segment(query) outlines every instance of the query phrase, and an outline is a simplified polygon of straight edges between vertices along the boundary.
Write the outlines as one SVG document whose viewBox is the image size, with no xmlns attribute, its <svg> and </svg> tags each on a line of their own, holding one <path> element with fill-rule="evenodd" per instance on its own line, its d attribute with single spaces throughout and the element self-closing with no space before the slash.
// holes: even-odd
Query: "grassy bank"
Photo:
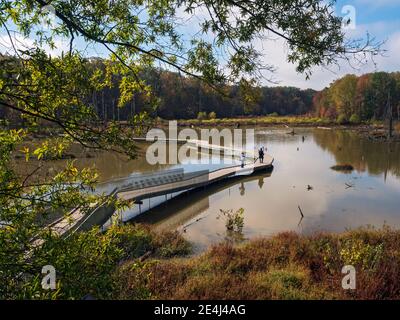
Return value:
<svg viewBox="0 0 400 320">
<path fill-rule="evenodd" d="M 341 123 L 334 119 L 323 118 L 311 116 L 271 116 L 245 117 L 213 119 L 198 119 L 178 120 L 178 125 L 183 126 L 232 126 L 234 127 L 239 125 L 250 126 L 258 125 L 263 126 L 283 125 L 292 126 L 353 126 L 351 127 L 357 126 L 382 127 L 383 123 L 382 121 L 372 121 L 352 123 L 348 122 Z"/>
<path fill-rule="evenodd" d="M 176 232 L 155 232 L 147 226 L 126 224 L 122 226 L 114 226 L 102 234 L 97 228 L 87 232 L 75 233 L 65 239 L 49 233 L 44 244 L 35 249 L 35 254 L 27 261 L 14 259 L 11 263 L 1 250 L 0 255 L 0 299 L 81 299 L 89 294 L 97 299 L 109 299 L 119 295 L 120 286 L 119 277 L 116 281 L 115 275 L 122 264 L 129 262 L 132 266 L 136 261 L 139 265 L 144 258 L 163 259 L 189 254 L 191 250 L 191 245 Z M 44 265 L 51 265 L 56 269 L 57 290 L 43 290 L 41 285 L 42 275 L 41 270 Z M 23 264 L 23 275 L 18 267 L 19 262 Z M 10 251 L 15 249 L 10 247 Z M 134 272 L 130 275 L 134 276 Z"/>
<path fill-rule="evenodd" d="M 120 266 L 114 275 L 117 285 L 114 298 L 123 299 L 140 299 L 144 298 L 159 299 L 396 299 L 400 298 L 400 232 L 387 229 L 380 230 L 359 230 L 338 234 L 322 234 L 311 236 L 301 236 L 294 233 L 283 233 L 270 238 L 261 238 L 239 246 L 233 246 L 225 243 L 214 246 L 205 253 L 197 257 L 156 260 L 151 259 L 141 263 L 129 261 Z M 343 265 L 353 265 L 356 269 L 356 290 L 343 290 L 341 283 L 344 276 L 341 272 Z"/>
<path fill-rule="evenodd" d="M 230 126 L 234 127 L 240 125 L 246 126 L 255 125 L 278 125 L 299 126 L 332 125 L 338 125 L 335 121 L 316 117 L 298 116 L 262 116 L 258 117 L 247 117 L 233 118 L 211 119 L 201 119 L 178 120 L 178 125 L 183 126 Z"/>
<path fill-rule="evenodd" d="M 255 239 L 239 245 L 223 243 L 214 246 L 199 256 L 191 255 L 190 245 L 178 232 L 166 232 L 158 233 L 146 226 L 137 224 L 113 227 L 103 234 L 96 230 L 75 234 L 66 239 L 55 238 L 38 249 L 33 260 L 28 263 L 26 275 L 17 281 L 11 268 L 0 274 L 1 285 L 0 294 L 1 299 L 81 299 L 89 294 L 97 299 L 400 299 L 400 232 L 386 228 L 379 230 L 363 229 L 337 234 L 320 234 L 304 236 L 289 232 L 276 235 L 272 237 Z M 58 289 L 54 291 L 41 289 L 41 267 L 48 264 L 54 266 L 57 272 Z M 344 276 L 341 272 L 343 265 L 353 265 L 356 270 L 356 290 L 343 290 L 341 283 Z"/>
</svg>

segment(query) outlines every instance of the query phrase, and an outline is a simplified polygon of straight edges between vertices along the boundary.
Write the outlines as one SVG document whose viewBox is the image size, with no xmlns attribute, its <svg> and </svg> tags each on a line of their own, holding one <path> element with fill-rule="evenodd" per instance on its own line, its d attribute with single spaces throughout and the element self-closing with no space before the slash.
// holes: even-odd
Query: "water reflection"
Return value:
<svg viewBox="0 0 400 320">
<path fill-rule="evenodd" d="M 264 178 L 262 177 L 261 176 L 258 180 L 258 185 L 261 190 L 264 184 Z"/>
<path fill-rule="evenodd" d="M 353 132 L 342 130 L 338 131 L 332 130 L 315 130 L 313 137 L 322 150 L 327 150 L 333 154 L 337 163 L 351 163 L 358 172 L 368 172 L 369 174 L 376 175 L 383 173 L 387 176 L 388 172 L 400 177 L 400 143 L 387 143 L 373 142 L 365 138 L 360 138 Z"/>
<path fill-rule="evenodd" d="M 245 187 L 243 182 L 241 182 L 239 187 L 240 195 L 243 196 L 245 195 Z"/>
<path fill-rule="evenodd" d="M 275 159 L 273 173 L 233 179 L 195 191 L 143 200 L 143 204 L 123 213 L 124 217 L 128 219 L 145 210 L 153 208 L 138 217 L 136 221 L 152 223 L 158 228 L 178 229 L 201 250 L 213 242 L 226 239 L 224 220 L 218 218 L 221 209 L 227 210 L 243 208 L 245 216 L 243 234 L 244 238 L 268 235 L 281 231 L 292 230 L 302 233 L 310 233 L 316 231 L 341 231 L 345 229 L 368 225 L 381 226 L 385 223 L 393 227 L 400 227 L 400 144 L 375 142 L 360 137 L 354 132 L 342 130 L 328 130 L 296 128 L 294 134 L 288 134 L 288 129 L 260 128 L 256 130 L 255 145 L 248 147 L 257 148 L 263 145 Z M 112 179 L 129 176 L 136 173 L 151 172 L 182 167 L 188 172 L 207 169 L 214 170 L 225 164 L 219 162 L 211 166 L 195 160 L 175 165 L 149 165 L 144 156 L 147 144 L 139 144 L 140 156 L 134 160 L 130 160 L 120 155 L 108 152 L 94 153 L 83 150 L 81 155 L 77 154 L 76 162 L 79 167 L 93 166 L 100 170 L 102 185 L 106 190 L 112 187 Z M 356 169 L 348 174 L 331 170 L 332 165 L 349 163 Z M 49 172 L 65 166 L 65 161 L 52 161 L 48 163 Z M 23 165 L 26 161 L 16 159 L 15 164 L 22 170 L 32 171 Z M 305 218 L 301 219 L 298 206 L 302 209 Z"/>
<path fill-rule="evenodd" d="M 369 224 L 380 227 L 385 223 L 394 227 L 400 227 L 400 144 L 385 144 L 369 141 L 349 131 L 310 129 L 296 129 L 294 135 L 288 134 L 285 129 L 260 129 L 256 131 L 255 147 L 264 144 L 275 158 L 273 174 L 257 175 L 227 182 L 183 195 L 142 215 L 137 221 L 153 223 L 157 228 L 177 228 L 184 231 L 185 237 L 194 242 L 199 251 L 206 248 L 209 244 L 227 238 L 224 222 L 218 218 L 219 210 L 245 208 L 245 223 L 243 234 L 245 238 L 267 235 L 282 231 L 293 230 L 302 233 L 310 233 L 316 231 L 339 231 Z M 338 163 L 349 163 L 356 169 L 351 173 L 343 173 L 334 171 L 329 168 Z M 303 219 L 299 212 L 298 205 L 304 213 Z"/>
</svg>

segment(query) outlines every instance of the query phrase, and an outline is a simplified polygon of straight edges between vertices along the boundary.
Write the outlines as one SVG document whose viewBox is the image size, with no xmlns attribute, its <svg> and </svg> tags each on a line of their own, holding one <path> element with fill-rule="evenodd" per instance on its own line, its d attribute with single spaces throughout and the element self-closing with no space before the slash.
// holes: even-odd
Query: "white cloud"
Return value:
<svg viewBox="0 0 400 320">
<path fill-rule="evenodd" d="M 288 50 L 285 41 L 280 39 L 278 40 L 265 42 L 261 44 L 259 49 L 264 53 L 264 62 L 272 65 L 276 67 L 276 72 L 272 75 L 269 73 L 264 74 L 268 80 L 271 76 L 278 84 L 264 83 L 267 85 L 292 86 L 307 89 L 305 88 L 321 89 L 328 85 L 334 79 L 340 77 L 342 74 L 350 72 L 350 70 L 345 70 L 343 65 L 341 69 L 335 68 L 329 70 L 321 68 L 314 68 L 313 73 L 310 79 L 306 81 L 306 75 L 297 73 L 294 64 L 288 62 L 287 59 Z"/>
<path fill-rule="evenodd" d="M 378 69 L 385 71 L 400 71 L 400 59 L 398 58 L 400 50 L 400 32 L 396 32 L 391 35 L 388 39 L 384 46 L 387 51 L 383 57 L 378 57 L 377 61 Z"/>
<path fill-rule="evenodd" d="M 10 38 L 7 34 L 3 34 L 1 35 L 0 36 L 0 52 L 4 54 L 6 53 L 10 54 L 14 54 L 14 47 L 16 51 L 17 50 L 26 50 L 33 47 L 33 43 L 34 43 L 31 39 L 27 38 L 23 38 L 22 36 L 18 35 L 11 36 L 11 40 Z"/>
<path fill-rule="evenodd" d="M 15 54 L 14 47 L 17 51 L 20 50 L 28 50 L 36 47 L 34 40 L 30 38 L 24 37 L 19 34 L 15 33 L 11 35 L 11 40 L 8 34 L 0 34 L 0 53 L 7 54 L 11 54 L 11 55 Z M 46 44 L 41 48 L 49 54 L 53 56 L 59 56 L 63 52 L 69 50 L 69 42 L 61 38 L 58 37 L 54 39 L 54 48 L 53 48 Z"/>
<path fill-rule="evenodd" d="M 311 79 L 306 80 L 305 75 L 297 73 L 293 64 L 287 62 L 287 56 L 288 50 L 284 41 L 280 39 L 261 41 L 255 43 L 255 47 L 264 54 L 263 60 L 265 64 L 275 66 L 278 70 L 273 74 L 266 72 L 264 76 L 278 82 L 277 85 L 288 86 L 293 86 L 305 89 L 310 88 L 320 90 L 327 86 L 333 81 L 348 73 L 361 74 L 376 71 L 400 71 L 400 59 L 395 58 L 400 50 L 400 32 L 395 31 L 391 34 L 387 35 L 388 30 L 400 30 L 400 20 L 392 21 L 379 21 L 368 24 L 359 24 L 356 29 L 347 31 L 348 36 L 352 38 L 360 38 L 365 36 L 368 31 L 371 35 L 376 35 L 378 39 L 387 40 L 384 47 L 387 51 L 384 57 L 377 57 L 375 60 L 376 64 L 370 63 L 359 69 L 354 69 L 346 61 L 340 61 L 338 66 L 330 67 L 330 70 L 322 68 L 314 68 Z M 69 48 L 69 42 L 60 38 L 56 38 L 55 43 L 56 49 L 51 49 L 47 44 L 43 49 L 53 56 L 60 55 L 62 51 L 67 51 Z M 19 49 L 34 47 L 34 41 L 29 38 L 25 38 L 18 34 L 14 34 L 14 45 Z M 75 39 L 75 47 L 85 51 L 87 56 L 98 55 L 104 55 L 104 51 L 97 52 L 96 48 L 87 47 L 83 39 Z M 8 52 L 13 53 L 12 47 L 8 35 L 4 32 L 0 34 L 0 53 Z M 181 31 L 189 37 L 198 31 L 198 24 L 203 13 L 199 12 L 196 16 L 196 21 L 190 21 L 188 28 Z M 266 85 L 275 85 L 265 81 Z M 383 0 L 386 2 L 395 2 L 388 0 Z M 370 0 L 357 0 L 368 2 Z"/>
<path fill-rule="evenodd" d="M 377 71 L 388 71 L 386 72 L 400 71 L 400 60 L 397 58 L 400 51 L 400 32 L 395 32 L 386 37 L 386 43 L 382 46 L 386 51 L 384 55 L 378 57 L 366 64 L 355 68 L 346 61 L 339 61 L 339 65 L 330 67 L 329 70 L 321 67 L 314 68 L 311 79 L 306 80 L 305 75 L 297 73 L 293 64 L 287 62 L 287 47 L 284 41 L 280 39 L 273 41 L 267 41 L 258 43 L 256 47 L 265 55 L 263 60 L 266 64 L 270 64 L 276 66 L 277 70 L 272 76 L 275 80 L 279 81 L 278 85 L 299 87 L 304 89 L 309 88 L 320 90 L 327 86 L 335 80 L 349 73 L 360 75 L 365 73 Z M 384 22 L 378 22 L 373 24 L 363 25 L 359 25 L 356 29 L 348 34 L 353 38 L 357 38 L 365 35 L 367 31 L 373 34 L 381 34 L 390 27 Z M 391 25 L 396 24 L 400 24 L 400 21 L 391 22 Z M 266 78 L 270 78 L 272 74 L 266 73 Z M 274 85 L 265 81 L 265 85 Z"/>
</svg>

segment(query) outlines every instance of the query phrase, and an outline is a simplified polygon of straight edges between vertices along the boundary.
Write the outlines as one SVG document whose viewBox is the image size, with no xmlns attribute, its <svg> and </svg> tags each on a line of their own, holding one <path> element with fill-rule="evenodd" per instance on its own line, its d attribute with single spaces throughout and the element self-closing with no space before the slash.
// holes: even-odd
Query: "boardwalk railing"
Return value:
<svg viewBox="0 0 400 320">
<path fill-rule="evenodd" d="M 265 163 L 252 163 L 247 165 L 243 168 L 237 165 L 226 167 L 210 172 L 206 170 L 185 173 L 183 169 L 176 169 L 153 173 L 149 173 L 138 175 L 132 175 L 126 178 L 118 179 L 114 180 L 116 186 L 109 195 L 126 200 L 138 200 L 200 187 L 205 186 L 223 179 L 234 176 L 247 175 L 251 174 L 256 171 L 271 167 L 274 159 L 266 154 L 264 159 Z M 113 214 L 116 208 L 106 203 L 94 203 L 92 211 L 88 214 L 82 212 L 78 208 L 73 210 L 66 216 L 54 222 L 50 226 L 53 230 L 61 235 L 68 234 L 81 230 L 86 230 L 95 225 L 103 225 Z M 188 142 L 194 143 L 197 148 L 203 148 L 225 152 L 245 152 L 249 155 L 248 151 L 237 150 L 232 148 L 213 145 L 204 141 L 196 140 L 188 140 Z M 249 158 L 255 159 L 254 154 L 250 154 Z"/>
</svg>

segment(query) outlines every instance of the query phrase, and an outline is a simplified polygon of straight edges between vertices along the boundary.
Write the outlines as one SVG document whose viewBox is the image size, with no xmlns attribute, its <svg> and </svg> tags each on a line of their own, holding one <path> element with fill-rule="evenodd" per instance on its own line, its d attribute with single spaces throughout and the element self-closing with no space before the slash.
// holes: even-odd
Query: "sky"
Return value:
<svg viewBox="0 0 400 320">
<path fill-rule="evenodd" d="M 286 58 L 287 46 L 283 40 L 278 40 L 259 41 L 254 45 L 263 53 L 263 60 L 266 64 L 275 66 L 276 70 L 273 74 L 266 72 L 264 76 L 263 84 L 270 86 L 291 86 L 298 87 L 303 89 L 310 88 L 317 90 L 321 90 L 335 80 L 349 73 L 360 75 L 368 72 L 381 71 L 400 71 L 400 0 L 338 0 L 335 6 L 337 15 L 346 16 L 347 12 L 342 12 L 342 9 L 351 6 L 354 8 L 355 17 L 354 21 L 355 25 L 353 29 L 346 30 L 346 34 L 351 38 L 365 38 L 367 32 L 376 38 L 377 41 L 385 41 L 383 47 L 386 51 L 383 56 L 379 56 L 365 65 L 354 68 L 344 61 L 339 61 L 339 66 L 334 66 L 327 68 L 318 67 L 314 68 L 310 79 L 306 80 L 305 75 L 297 73 L 293 64 L 287 62 Z M 63 49 L 68 48 L 68 42 L 58 38 L 56 41 L 57 50 L 47 49 L 53 54 L 59 54 Z M 0 28 L 0 52 L 6 51 L 4 44 L 7 46 L 7 36 L 4 30 Z M 89 48 L 87 54 L 90 56 L 105 56 L 105 51 L 95 48 Z M 86 50 L 85 44 L 78 40 L 76 43 L 80 50 Z M 32 43 L 32 40 L 19 39 L 25 43 Z M 272 79 L 274 83 L 269 82 L 268 79 Z"/>
<path fill-rule="evenodd" d="M 355 69 L 343 61 L 339 63 L 339 67 L 323 68 L 314 68 L 313 73 L 310 79 L 306 80 L 304 75 L 298 74 L 295 70 L 295 66 L 287 62 L 285 58 L 285 45 L 282 40 L 274 43 L 264 43 L 263 47 L 265 55 L 265 61 L 276 66 L 277 69 L 274 75 L 274 80 L 278 81 L 278 85 L 292 86 L 299 87 L 304 89 L 309 88 L 320 90 L 329 85 L 330 83 L 346 74 L 351 73 L 360 75 L 365 73 L 377 71 L 400 71 L 400 0 L 338 0 L 336 6 L 336 11 L 338 15 L 344 16 L 341 12 L 343 7 L 349 5 L 354 7 L 355 11 L 355 29 L 346 31 L 350 37 L 357 38 L 365 37 L 367 32 L 376 38 L 377 41 L 385 41 L 383 47 L 386 51 L 384 55 L 376 58 L 374 64 L 372 61 L 366 65 L 360 66 Z"/>
</svg>

